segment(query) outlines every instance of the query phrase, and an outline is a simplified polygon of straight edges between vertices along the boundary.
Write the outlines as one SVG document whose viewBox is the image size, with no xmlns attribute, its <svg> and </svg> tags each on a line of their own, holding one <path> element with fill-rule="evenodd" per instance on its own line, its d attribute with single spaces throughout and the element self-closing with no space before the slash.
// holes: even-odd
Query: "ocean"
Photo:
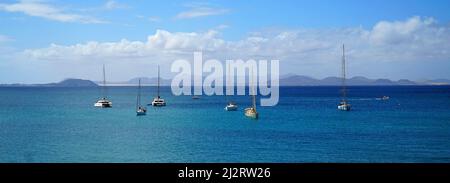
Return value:
<svg viewBox="0 0 450 183">
<path fill-rule="evenodd" d="M 246 119 L 242 110 L 252 104 L 249 96 L 235 96 L 229 97 L 239 105 L 239 111 L 229 112 L 223 110 L 227 102 L 224 96 L 202 96 L 197 101 L 188 96 L 173 96 L 169 87 L 162 87 L 161 96 L 168 102 L 166 107 L 156 108 L 148 106 L 147 116 L 136 116 L 135 107 L 137 87 L 108 87 L 108 95 L 113 103 L 113 108 L 103 109 L 92 106 L 100 98 L 100 90 L 96 88 L 25 87 L 0 87 L 0 162 L 337 162 L 341 163 L 356 162 L 450 162 L 450 86 L 351 86 L 348 90 L 349 101 L 353 108 L 348 112 L 336 110 L 340 99 L 340 87 L 281 87 L 279 105 L 272 107 L 257 107 L 261 118 L 257 120 Z M 142 87 L 144 103 L 150 103 L 156 92 L 155 87 Z M 390 100 L 375 100 L 383 95 L 390 96 Z"/>
</svg>

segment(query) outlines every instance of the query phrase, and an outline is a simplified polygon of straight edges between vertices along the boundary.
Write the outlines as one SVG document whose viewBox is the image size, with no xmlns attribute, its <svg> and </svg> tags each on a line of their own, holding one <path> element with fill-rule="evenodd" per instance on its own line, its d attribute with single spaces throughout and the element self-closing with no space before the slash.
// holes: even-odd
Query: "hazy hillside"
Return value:
<svg viewBox="0 0 450 183">
<path fill-rule="evenodd" d="M 341 78 L 337 77 L 327 77 L 323 79 L 316 79 L 311 77 L 305 76 L 295 75 L 291 75 L 280 79 L 280 85 L 283 86 L 333 86 L 342 84 Z M 360 76 L 356 76 L 346 80 L 346 84 L 351 86 L 354 85 L 369 85 L 367 86 L 374 85 L 413 85 L 422 84 L 416 82 L 405 79 L 397 80 L 399 81 L 394 81 L 387 79 L 369 79 L 365 77 Z M 429 84 L 427 83 L 421 83 L 424 84 Z M 447 83 L 450 84 L 450 82 Z"/>
<path fill-rule="evenodd" d="M 361 76 L 356 76 L 346 80 L 346 84 L 350 86 L 379 86 L 402 85 L 450 85 L 450 80 L 446 79 L 438 79 L 418 81 L 413 81 L 406 79 L 401 79 L 397 81 L 393 81 L 388 79 L 371 79 Z M 280 85 L 283 86 L 338 86 L 342 84 L 342 80 L 338 77 L 328 77 L 321 79 L 317 79 L 307 76 L 298 75 L 292 74 L 280 76 Z M 39 84 L 23 84 L 19 83 L 9 84 L 0 84 L 0 86 L 7 87 L 41 86 L 56 87 L 94 87 L 103 84 L 99 81 L 94 82 L 89 80 L 79 79 L 66 79 L 62 81 L 57 83 Z M 107 82 L 107 85 L 126 86 L 134 86 L 138 84 L 139 77 L 133 78 L 127 81 L 117 82 Z M 153 86 L 157 84 L 157 78 L 140 77 L 142 85 L 149 85 Z M 160 78 L 160 86 L 170 86 L 171 82 L 171 79 L 166 79 Z"/>
<path fill-rule="evenodd" d="M 44 86 L 61 87 L 93 87 L 98 86 L 97 84 L 92 81 L 88 80 L 78 79 L 66 79 L 62 81 L 57 83 L 41 84 L 38 86 Z"/>
</svg>

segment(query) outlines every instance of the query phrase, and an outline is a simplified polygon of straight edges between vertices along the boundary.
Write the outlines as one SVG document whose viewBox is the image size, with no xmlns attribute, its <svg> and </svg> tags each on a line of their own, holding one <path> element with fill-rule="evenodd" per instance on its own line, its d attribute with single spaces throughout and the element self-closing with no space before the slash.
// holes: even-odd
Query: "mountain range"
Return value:
<svg viewBox="0 0 450 183">
<path fill-rule="evenodd" d="M 387 79 L 371 79 L 364 77 L 360 76 L 356 76 L 346 80 L 346 84 L 350 86 L 382 86 L 405 85 L 450 85 L 450 79 L 437 79 L 431 80 L 413 81 L 406 79 L 401 79 L 395 81 Z M 280 76 L 280 86 L 338 86 L 342 84 L 341 78 L 337 77 L 328 77 L 321 79 L 317 79 L 307 76 L 291 74 L 286 75 Z M 94 87 L 103 84 L 99 81 L 93 81 L 81 79 L 70 79 L 66 79 L 60 82 L 55 83 L 39 84 L 0 84 L 0 87 L 12 87 L 29 86 L 52 87 Z M 133 78 L 127 81 L 117 82 L 107 82 L 107 85 L 114 86 L 134 86 L 138 84 L 138 80 L 141 79 L 141 84 L 146 85 L 155 86 L 157 83 L 157 78 L 137 77 L 138 78 Z M 160 86 L 170 86 L 172 80 L 160 78 Z"/>
<path fill-rule="evenodd" d="M 342 79 L 338 77 L 327 77 L 323 79 L 316 79 L 308 76 L 294 75 L 283 77 L 280 78 L 280 85 L 283 86 L 336 86 L 342 84 Z M 394 81 L 387 79 L 371 79 L 364 77 L 360 76 L 356 76 L 346 80 L 346 85 L 352 86 L 363 85 L 367 86 L 376 85 L 423 85 L 438 84 L 436 81 L 430 80 L 423 82 L 417 82 L 405 79 L 397 80 L 399 81 Z M 450 84 L 450 79 L 445 81 L 439 82 L 441 84 Z"/>
<path fill-rule="evenodd" d="M 413 81 L 406 79 L 402 79 L 394 81 L 389 79 L 371 79 L 361 76 L 356 76 L 346 80 L 346 84 L 350 86 L 374 86 L 381 85 L 379 86 L 388 85 L 450 85 L 450 80 L 446 79 L 441 79 L 418 81 Z M 307 76 L 291 74 L 286 75 L 280 76 L 280 86 L 338 86 L 342 84 L 342 79 L 338 77 L 327 77 L 323 79 L 317 79 Z M 127 81 L 121 82 L 113 82 L 107 84 L 109 85 L 136 85 L 139 78 L 134 78 Z M 140 77 L 141 79 L 141 84 L 146 85 L 157 85 L 157 78 Z M 171 79 L 160 79 L 160 86 L 169 86 L 171 83 Z M 102 82 L 96 82 L 99 84 Z"/>
<path fill-rule="evenodd" d="M 22 84 L 18 83 L 14 84 L 0 84 L 0 88 L 1 86 L 6 87 L 27 87 L 31 86 L 42 87 L 94 87 L 98 86 L 95 82 L 88 80 L 81 79 L 77 79 L 69 78 L 71 79 L 66 79 L 60 82 L 55 83 L 37 84 Z"/>
</svg>

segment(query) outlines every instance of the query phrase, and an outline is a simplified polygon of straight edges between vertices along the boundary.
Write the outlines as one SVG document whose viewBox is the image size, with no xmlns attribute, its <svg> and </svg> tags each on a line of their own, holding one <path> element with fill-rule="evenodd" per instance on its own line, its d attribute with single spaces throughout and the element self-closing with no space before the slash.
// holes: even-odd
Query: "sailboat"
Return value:
<svg viewBox="0 0 450 183">
<path fill-rule="evenodd" d="M 236 111 L 238 108 L 237 104 L 235 102 L 231 101 L 230 102 L 227 98 L 228 103 L 224 109 L 227 111 Z M 225 92 L 225 97 L 228 98 L 226 93 Z M 227 69 L 228 73 L 230 70 L 231 69 Z"/>
<path fill-rule="evenodd" d="M 252 71 L 252 80 L 251 87 L 250 85 L 253 94 L 252 95 L 252 107 L 249 107 L 244 110 L 245 112 L 245 116 L 246 116 L 253 119 L 258 119 L 258 112 L 256 110 L 256 91 L 254 90 L 253 79 L 253 69 Z"/>
<path fill-rule="evenodd" d="M 160 97 L 160 68 L 158 64 L 158 77 L 157 82 L 158 80 L 157 85 L 157 97 L 154 98 L 151 104 L 153 106 L 157 107 L 164 106 L 166 105 L 165 100 Z"/>
<path fill-rule="evenodd" d="M 103 97 L 94 104 L 95 107 L 108 108 L 112 107 L 112 102 L 107 99 L 106 94 L 106 86 L 105 71 L 105 67 L 103 64 L 103 82 L 102 91 Z"/>
<path fill-rule="evenodd" d="M 138 90 L 137 100 L 136 105 L 136 114 L 137 116 L 146 115 L 146 113 L 147 109 L 145 107 L 141 106 L 141 79 L 139 79 Z"/>
<path fill-rule="evenodd" d="M 347 102 L 346 83 L 346 71 L 345 54 L 345 48 L 343 44 L 342 48 L 343 52 L 342 61 L 342 99 L 339 105 L 338 104 L 338 109 L 344 111 L 350 111 L 351 107 L 351 105 Z"/>
</svg>

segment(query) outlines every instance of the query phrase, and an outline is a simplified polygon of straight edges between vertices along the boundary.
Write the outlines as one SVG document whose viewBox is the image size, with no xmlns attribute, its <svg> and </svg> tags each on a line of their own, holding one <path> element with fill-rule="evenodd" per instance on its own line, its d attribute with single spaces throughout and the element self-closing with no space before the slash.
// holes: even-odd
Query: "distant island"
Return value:
<svg viewBox="0 0 450 183">
<path fill-rule="evenodd" d="M 350 86 L 378 86 L 401 85 L 450 85 L 450 80 L 446 79 L 439 79 L 419 81 L 413 81 L 406 79 L 402 79 L 394 81 L 387 79 L 371 79 L 361 76 L 356 76 L 346 80 L 346 84 Z M 327 77 L 323 79 L 317 79 L 307 76 L 291 74 L 286 75 L 280 76 L 280 86 L 341 86 L 342 82 L 341 78 L 337 77 Z M 139 79 L 141 79 L 141 83 L 144 85 L 156 85 L 157 81 L 156 77 L 152 78 L 146 77 L 137 77 L 131 79 L 127 81 L 117 82 L 108 82 L 107 85 L 128 86 L 132 86 L 137 85 Z M 160 80 L 161 86 L 170 86 L 172 80 L 168 79 L 161 78 Z M 100 85 L 103 83 L 100 81 L 95 82 Z"/>
<path fill-rule="evenodd" d="M 66 79 L 62 81 L 57 83 L 42 84 L 41 86 L 62 87 L 94 87 L 99 86 L 94 82 L 89 80 L 77 79 Z"/>
<path fill-rule="evenodd" d="M 350 86 L 379 86 L 402 85 L 450 85 L 450 80 L 446 79 L 441 79 L 418 81 L 413 81 L 406 79 L 401 79 L 397 81 L 393 81 L 388 79 L 371 79 L 361 76 L 356 76 L 346 80 L 346 84 Z M 281 76 L 280 79 L 280 85 L 283 86 L 337 86 L 342 84 L 342 80 L 338 77 L 327 77 L 323 79 L 317 79 L 307 76 L 295 75 L 289 74 L 291 75 Z"/>
<path fill-rule="evenodd" d="M 156 86 L 157 84 L 157 77 L 150 78 L 148 77 L 135 77 L 137 78 L 133 78 L 127 81 L 112 82 L 108 82 L 105 84 L 112 86 L 134 86 L 138 84 L 140 78 L 142 86 L 143 85 L 152 86 Z M 171 84 L 171 79 L 168 79 L 160 78 L 160 85 L 163 86 L 170 86 Z M 98 85 L 103 85 L 103 81 L 96 81 L 94 82 Z"/>
<path fill-rule="evenodd" d="M 99 86 L 94 82 L 89 80 L 79 79 L 75 79 L 69 78 L 71 79 L 66 79 L 60 82 L 56 83 L 38 84 L 0 84 L 0 88 L 1 86 L 6 87 L 28 87 L 32 86 L 37 87 L 94 87 Z"/>
<path fill-rule="evenodd" d="M 450 85 L 450 79 L 440 79 L 417 81 L 413 81 L 406 79 L 402 79 L 395 81 L 388 79 L 371 79 L 361 76 L 356 76 L 346 80 L 346 84 L 350 86 L 385 86 L 408 85 Z M 321 79 L 317 79 L 307 76 L 298 75 L 292 74 L 287 74 L 289 75 L 280 76 L 280 86 L 340 86 L 342 82 L 341 78 L 337 77 L 328 77 Z M 37 84 L 0 84 L 0 87 L 28 87 L 32 86 L 41 87 L 96 87 L 103 84 L 99 81 L 93 81 L 81 79 L 76 79 L 70 78 L 57 83 Z M 107 85 L 112 86 L 133 86 L 137 85 L 139 79 L 141 79 L 141 84 L 149 86 L 156 86 L 157 82 L 157 78 L 137 77 L 138 78 L 133 78 L 127 81 L 117 82 L 107 82 Z M 172 80 L 160 78 L 161 86 L 170 86 Z"/>
</svg>

